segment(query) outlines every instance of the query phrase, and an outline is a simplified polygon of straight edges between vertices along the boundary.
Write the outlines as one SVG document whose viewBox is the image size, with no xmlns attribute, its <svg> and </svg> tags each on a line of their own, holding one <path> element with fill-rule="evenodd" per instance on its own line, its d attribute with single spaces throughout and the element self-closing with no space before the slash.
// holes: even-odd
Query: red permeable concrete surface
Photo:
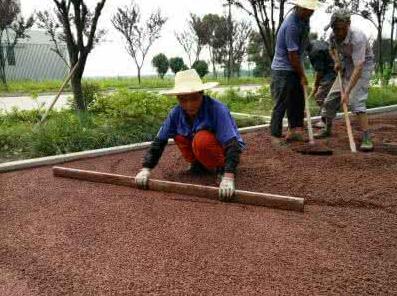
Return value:
<svg viewBox="0 0 397 296">
<path fill-rule="evenodd" d="M 131 188 L 52 177 L 51 166 L 8 173 L 0 174 L 0 295 L 291 295 L 397 295 L 397 157 L 376 148 L 385 140 L 395 141 L 397 134 L 397 115 L 371 117 L 376 152 L 351 155 L 343 122 L 337 123 L 336 134 L 328 143 L 334 150 L 334 156 L 313 156 L 297 154 L 289 149 L 272 145 L 267 131 L 243 135 L 248 147 L 242 156 L 236 185 L 239 189 L 302 197 L 306 199 L 305 213 L 225 203 L 180 195 L 137 190 Z M 130 175 L 134 175 L 139 170 L 144 151 L 139 151 L 67 163 L 67 167 Z M 185 172 L 187 164 L 181 157 L 175 146 L 169 146 L 154 173 L 153 178 L 207 185 L 214 185 L 215 175 L 196 177 Z"/>
</svg>

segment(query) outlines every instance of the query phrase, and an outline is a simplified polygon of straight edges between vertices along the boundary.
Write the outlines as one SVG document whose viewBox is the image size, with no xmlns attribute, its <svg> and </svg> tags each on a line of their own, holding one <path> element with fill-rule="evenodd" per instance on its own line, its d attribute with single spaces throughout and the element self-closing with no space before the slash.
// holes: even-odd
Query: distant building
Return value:
<svg viewBox="0 0 397 296">
<path fill-rule="evenodd" d="M 53 45 L 49 37 L 45 33 L 44 31 L 32 30 L 27 33 L 31 38 L 24 39 L 20 39 L 14 49 L 14 51 L 6 47 L 3 47 L 3 55 L 6 60 L 6 65 L 5 69 L 7 80 L 37 80 L 35 81 L 46 80 L 63 79 L 68 72 L 68 67 L 62 59 L 53 51 L 51 49 Z M 65 56 L 67 57 L 65 44 L 62 48 L 65 52 Z M 5 45 L 5 40 L 3 40 L 3 46 Z"/>
</svg>

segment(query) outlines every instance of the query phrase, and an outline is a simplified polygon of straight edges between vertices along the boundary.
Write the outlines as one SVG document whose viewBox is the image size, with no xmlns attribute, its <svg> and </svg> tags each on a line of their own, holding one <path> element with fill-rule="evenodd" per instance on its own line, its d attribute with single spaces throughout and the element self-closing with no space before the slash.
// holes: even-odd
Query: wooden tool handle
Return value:
<svg viewBox="0 0 397 296">
<path fill-rule="evenodd" d="M 303 89 L 305 101 L 305 108 L 307 121 L 307 125 L 309 138 L 309 142 L 310 144 L 314 144 L 314 137 L 312 124 L 311 120 L 311 116 L 309 102 L 309 98 L 307 94 L 307 87 L 305 86 L 304 85 Z"/>
<path fill-rule="evenodd" d="M 357 152 L 356 148 L 356 144 L 355 144 L 351 126 L 350 119 L 349 117 L 347 104 L 342 100 L 342 95 L 341 97 L 341 101 L 344 114 L 345 121 L 348 135 L 350 148 L 352 153 L 356 153 Z M 342 78 L 341 71 L 339 68 L 338 73 L 339 86 L 340 88 L 341 94 L 344 92 Z M 333 53 L 337 63 L 341 66 L 341 62 L 337 51 L 334 47 L 333 52 Z"/>
<path fill-rule="evenodd" d="M 304 212 L 304 199 L 295 197 L 285 196 L 263 193 L 251 192 L 239 190 L 235 191 L 234 201 L 238 203 L 276 208 Z M 60 167 L 53 167 L 53 172 L 54 176 L 76 179 L 94 182 L 105 183 L 116 185 L 126 186 L 136 188 L 135 177 L 113 174 L 91 171 Z M 148 186 L 150 190 L 202 197 L 214 200 L 218 200 L 219 188 L 215 187 L 189 184 L 151 179 L 150 178 Z"/>
<path fill-rule="evenodd" d="M 55 104 L 59 98 L 65 87 L 73 75 L 76 70 L 79 63 L 79 61 L 76 62 L 76 63 L 70 71 L 69 73 L 63 82 L 58 92 L 54 98 L 50 105 L 41 119 L 38 125 L 40 125 L 46 120 L 49 113 L 52 109 Z"/>
<path fill-rule="evenodd" d="M 350 148 L 352 153 L 357 153 L 356 146 L 353 135 L 350 121 L 347 104 L 343 101 L 342 100 L 342 104 L 346 125 L 349 141 Z M 342 93 L 343 91 L 342 76 L 340 71 L 338 71 L 338 76 L 341 92 Z"/>
</svg>

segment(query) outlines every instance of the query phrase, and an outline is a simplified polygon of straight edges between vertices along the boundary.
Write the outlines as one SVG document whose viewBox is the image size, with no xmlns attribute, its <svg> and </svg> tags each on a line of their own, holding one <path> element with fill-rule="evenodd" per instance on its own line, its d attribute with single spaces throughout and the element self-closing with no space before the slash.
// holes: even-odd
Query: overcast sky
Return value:
<svg viewBox="0 0 397 296">
<path fill-rule="evenodd" d="M 151 60 L 153 56 L 161 52 L 166 54 L 167 57 L 182 56 L 187 64 L 188 60 L 181 47 L 177 42 L 174 35 L 175 31 L 181 32 L 185 28 L 188 17 L 191 12 L 201 16 L 210 13 L 224 14 L 224 9 L 222 6 L 223 0 L 135 0 L 141 10 L 144 19 L 155 9 L 160 8 L 168 20 L 161 33 L 162 37 L 154 44 L 145 60 L 145 64 L 143 70 L 143 74 L 154 74 L 155 72 L 151 65 Z M 110 20 L 116 11 L 118 7 L 129 4 L 131 0 L 107 0 L 99 21 L 99 27 L 107 30 L 105 41 L 98 45 L 89 56 L 84 76 L 136 76 L 135 64 L 131 58 L 126 52 L 124 42 L 121 36 L 113 27 Z M 53 0 L 21 0 L 22 14 L 29 15 L 34 11 L 38 11 L 54 7 Z M 311 20 L 311 30 L 323 34 L 323 29 L 329 21 L 329 16 L 321 9 L 316 11 Z M 353 19 L 353 24 L 364 28 L 368 35 L 374 36 L 375 30 L 371 25 L 361 19 Z M 248 17 L 245 13 L 235 9 L 233 13 L 235 17 L 239 19 Z M 91 7 L 94 7 L 98 0 L 86 0 Z M 253 20 L 252 21 L 255 30 L 257 27 Z"/>
</svg>

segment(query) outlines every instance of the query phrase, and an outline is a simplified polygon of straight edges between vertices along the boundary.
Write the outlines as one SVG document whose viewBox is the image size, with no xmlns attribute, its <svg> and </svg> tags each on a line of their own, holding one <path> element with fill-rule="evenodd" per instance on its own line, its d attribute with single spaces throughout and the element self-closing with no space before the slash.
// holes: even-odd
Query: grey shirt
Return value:
<svg viewBox="0 0 397 296">
<path fill-rule="evenodd" d="M 372 72 L 374 68 L 374 55 L 368 39 L 366 35 L 360 30 L 356 28 L 350 27 L 347 35 L 344 41 L 339 44 L 336 43 L 335 38 L 332 32 L 330 38 L 330 42 L 331 50 L 337 48 L 339 53 L 342 57 L 342 63 L 345 71 L 344 76 L 350 77 L 352 74 L 355 66 L 360 64 L 364 62 L 364 72 Z"/>
</svg>

